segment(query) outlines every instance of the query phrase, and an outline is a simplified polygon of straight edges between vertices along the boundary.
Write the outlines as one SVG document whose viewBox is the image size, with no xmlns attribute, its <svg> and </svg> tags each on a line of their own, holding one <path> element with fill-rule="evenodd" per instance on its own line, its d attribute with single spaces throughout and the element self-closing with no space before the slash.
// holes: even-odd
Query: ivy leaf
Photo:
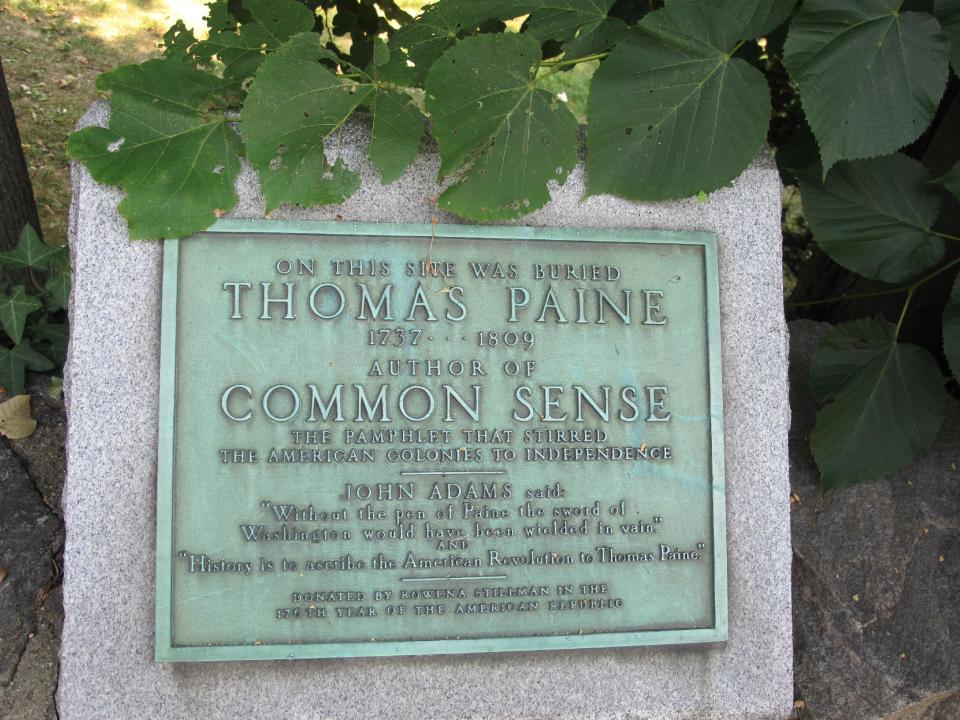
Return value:
<svg viewBox="0 0 960 720">
<path fill-rule="evenodd" d="M 45 314 L 39 321 L 31 324 L 30 331 L 31 338 L 40 345 L 44 353 L 49 355 L 61 365 L 65 360 L 69 336 L 69 329 L 66 324 L 49 322 L 48 318 Z"/>
<path fill-rule="evenodd" d="M 631 38 L 619 44 L 594 75 L 588 103 L 588 189 L 590 194 L 608 193 L 636 200 L 661 200 L 685 197 L 713 190 L 734 179 L 758 154 L 766 137 L 771 110 L 767 81 L 761 72 L 741 59 L 730 57 L 744 26 L 735 16 L 696 0 L 674 0 L 665 8 L 646 15 Z"/>
<path fill-rule="evenodd" d="M 945 397 L 939 367 L 930 353 L 920 347 L 896 342 L 896 327 L 879 317 L 843 323 L 829 332 L 814 355 L 811 372 L 811 383 L 817 395 L 829 398 L 829 403 L 818 412 L 810 446 L 821 472 L 822 488 L 826 490 L 878 477 L 898 470 L 916 459 L 930 447 L 942 425 Z"/>
<path fill-rule="evenodd" d="M 950 368 L 954 378 L 960 383 L 960 274 L 954 281 L 953 289 L 943 315 L 943 347 Z"/>
<path fill-rule="evenodd" d="M 287 40 L 295 35 L 312 30 L 316 21 L 314 13 L 305 5 L 294 0 L 243 0 L 242 5 L 254 19 L 241 25 L 228 23 L 232 18 L 223 7 L 215 12 L 211 6 L 211 20 L 222 27 L 213 26 L 207 39 L 197 44 L 195 53 L 201 56 L 217 56 L 224 63 L 223 76 L 229 88 L 238 89 L 244 80 L 252 76 L 264 59 L 265 52 L 277 49 Z"/>
<path fill-rule="evenodd" d="M 0 252 L 0 265 L 10 270 L 22 270 L 30 268 L 38 270 L 44 270 L 51 257 L 63 251 L 62 247 L 44 244 L 40 239 L 34 228 L 26 223 L 20 233 L 17 246 L 11 251 Z"/>
<path fill-rule="evenodd" d="M 840 160 L 868 158 L 891 153 L 918 138 L 931 122 L 947 83 L 949 45 L 936 19 L 927 13 L 901 12 L 902 0 L 806 0 L 794 16 L 785 45 L 784 63 L 799 88 L 802 107 L 820 146 L 824 175 Z"/>
<path fill-rule="evenodd" d="M 131 239 L 180 238 L 209 227 L 218 215 L 235 205 L 234 181 L 240 169 L 241 141 L 222 116 L 211 115 L 210 98 L 222 89 L 221 79 L 171 60 L 152 60 L 140 65 L 122 66 L 97 78 L 98 88 L 112 91 L 110 128 L 88 127 L 70 136 L 67 147 L 69 156 L 84 163 L 97 181 L 119 186 L 128 194 L 118 207 L 129 223 Z"/>
<path fill-rule="evenodd" d="M 50 269 L 44 288 L 49 294 L 47 302 L 47 308 L 52 311 L 66 308 L 68 304 L 71 282 L 69 259 L 65 248 L 61 248 L 59 253 L 51 258 Z"/>
<path fill-rule="evenodd" d="M 550 198 L 546 183 L 551 180 L 563 183 L 577 161 L 577 122 L 569 110 L 548 92 L 537 87 L 534 78 L 541 55 L 539 42 L 525 35 L 510 33 L 495 35 L 482 35 L 465 39 L 445 53 L 432 67 L 425 83 L 426 103 L 441 152 L 440 175 L 462 170 L 456 183 L 439 196 L 438 206 L 472 220 L 500 220 L 518 217 L 543 206 Z"/>
<path fill-rule="evenodd" d="M 245 138 L 248 159 L 259 172 L 268 213 L 282 204 L 314 205 L 341 201 L 346 190 L 359 184 L 359 177 L 340 162 L 332 167 L 326 159 L 323 140 L 343 125 L 350 114 L 373 95 L 373 84 L 361 85 L 336 75 L 324 64 L 337 58 L 322 43 L 320 36 L 315 33 L 305 33 L 295 37 L 267 58 L 251 83 L 247 100 L 241 113 L 241 128 Z"/>
<path fill-rule="evenodd" d="M 27 316 L 42 307 L 42 303 L 34 297 L 26 294 L 24 286 L 20 285 L 14 287 L 10 295 L 0 294 L 0 324 L 6 333 L 15 344 L 20 343 L 23 335 Z"/>
<path fill-rule="evenodd" d="M 843 163 L 831 171 L 823 183 L 817 173 L 800 174 L 801 189 L 806 216 L 818 245 L 840 265 L 866 277 L 887 282 L 901 282 L 936 263 L 944 253 L 944 242 L 930 231 L 940 209 L 940 194 L 930 183 L 929 174 L 920 163 L 901 154 L 881 158 Z"/>
<path fill-rule="evenodd" d="M 54 365 L 50 360 L 33 349 L 29 340 L 24 339 L 12 348 L 0 347 L 0 384 L 11 396 L 23 391 L 26 370 L 43 371 L 52 369 Z"/>
<path fill-rule="evenodd" d="M 30 396 L 26 394 L 15 396 L 0 404 L 0 434 L 12 440 L 24 439 L 29 436 L 36 430 L 37 422 L 31 416 Z"/>
<path fill-rule="evenodd" d="M 945 188 L 960 201 L 960 163 L 956 163 L 946 174 L 934 181 Z"/>
<path fill-rule="evenodd" d="M 954 72 L 960 75 L 960 0 L 935 0 L 933 13 L 940 23 L 943 31 L 949 40 L 951 45 L 950 61 L 954 68 Z"/>
</svg>

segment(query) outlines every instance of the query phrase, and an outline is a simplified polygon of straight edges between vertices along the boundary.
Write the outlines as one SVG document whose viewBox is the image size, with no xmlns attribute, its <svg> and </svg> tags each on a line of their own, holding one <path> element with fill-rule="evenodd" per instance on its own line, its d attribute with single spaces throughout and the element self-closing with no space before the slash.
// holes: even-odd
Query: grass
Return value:
<svg viewBox="0 0 960 720">
<path fill-rule="evenodd" d="M 99 96 L 94 83 L 97 75 L 118 65 L 143 61 L 156 54 L 163 32 L 178 17 L 197 23 L 205 12 L 202 1 L 185 0 L 0 0 L 0 45 L 5 75 L 14 108 L 38 208 L 44 241 L 54 244 L 66 244 L 70 188 L 69 165 L 65 152 L 66 139 L 91 102 Z"/>
<path fill-rule="evenodd" d="M 158 55 L 163 32 L 178 18 L 199 31 L 207 8 L 202 0 L 0 0 L 0 43 L 4 70 L 16 116 L 40 217 L 42 236 L 47 243 L 62 245 L 67 243 L 67 226 L 71 187 L 65 144 L 67 138 L 92 101 L 101 96 L 94 85 L 98 74 L 123 64 L 137 63 Z M 570 108 L 581 123 L 585 120 L 587 88 L 597 63 L 586 63 L 568 72 L 554 73 L 543 85 L 549 90 L 566 98 Z M 411 14 L 418 13 L 427 0 L 401 0 L 398 4 Z"/>
</svg>

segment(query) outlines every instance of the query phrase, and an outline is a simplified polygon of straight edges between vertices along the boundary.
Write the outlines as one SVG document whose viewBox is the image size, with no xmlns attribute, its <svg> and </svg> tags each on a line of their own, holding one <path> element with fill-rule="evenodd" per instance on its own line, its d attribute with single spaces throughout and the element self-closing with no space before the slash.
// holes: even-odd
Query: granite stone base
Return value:
<svg viewBox="0 0 960 720">
<path fill-rule="evenodd" d="M 764 154 L 731 185 L 699 201 L 639 205 L 603 195 L 583 201 L 584 171 L 580 165 L 563 186 L 553 188 L 551 203 L 517 223 L 536 226 L 702 230 L 716 232 L 719 241 L 726 459 L 729 590 L 729 642 L 713 645 L 474 655 L 232 663 L 158 664 L 153 661 L 155 503 L 162 246 L 155 242 L 131 242 L 117 208 L 121 193 L 94 183 L 83 167 L 75 167 L 70 231 L 74 280 L 66 390 L 69 415 L 66 486 L 63 499 L 67 531 L 64 594 L 65 620 L 57 707 L 63 720 L 106 718 L 363 718 L 618 718 L 655 719 L 786 718 L 792 710 L 791 563 L 787 433 L 790 418 L 787 387 L 787 338 L 782 308 L 780 182 L 772 160 Z M 459 222 L 434 208 L 438 155 L 429 144 L 402 178 L 385 188 L 362 154 L 368 130 L 356 123 L 343 131 L 341 151 L 348 165 L 363 172 L 363 188 L 343 205 L 315 209 L 281 208 L 274 218 L 382 222 Z M 254 174 L 247 167 L 238 183 L 240 200 L 231 217 L 263 217 L 263 203 Z M 81 124 L 107 124 L 108 107 L 98 104 Z"/>
</svg>

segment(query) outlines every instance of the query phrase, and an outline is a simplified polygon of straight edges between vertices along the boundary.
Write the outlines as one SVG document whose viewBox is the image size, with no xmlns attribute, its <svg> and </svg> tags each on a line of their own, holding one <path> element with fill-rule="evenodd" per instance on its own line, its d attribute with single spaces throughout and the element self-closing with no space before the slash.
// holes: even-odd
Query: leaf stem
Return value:
<svg viewBox="0 0 960 720">
<path fill-rule="evenodd" d="M 944 233 L 937 231 L 929 230 L 930 233 L 938 237 L 949 240 L 956 241 L 960 241 L 960 237 L 946 233 Z"/>
<path fill-rule="evenodd" d="M 45 295 L 48 293 L 43 286 L 39 282 L 36 276 L 32 267 L 28 267 L 29 276 L 33 285 L 41 294 Z"/>
<path fill-rule="evenodd" d="M 911 286 L 907 293 L 896 327 L 895 336 L 895 340 L 899 339 L 899 335 L 909 306 L 916 289 L 920 286 L 916 285 Z"/>
<path fill-rule="evenodd" d="M 957 258 L 912 283 L 886 290 L 860 293 L 852 293 L 819 300 L 799 302 L 788 302 L 787 307 L 804 307 L 839 302 L 847 300 L 893 295 L 905 292 L 912 296 L 916 289 L 934 277 L 959 264 L 960 258 Z"/>
<path fill-rule="evenodd" d="M 546 60 L 539 63 L 540 67 L 549 67 L 557 69 L 595 60 L 601 60 L 610 55 L 609 51 L 602 52 L 576 58 L 555 60 Z"/>
</svg>

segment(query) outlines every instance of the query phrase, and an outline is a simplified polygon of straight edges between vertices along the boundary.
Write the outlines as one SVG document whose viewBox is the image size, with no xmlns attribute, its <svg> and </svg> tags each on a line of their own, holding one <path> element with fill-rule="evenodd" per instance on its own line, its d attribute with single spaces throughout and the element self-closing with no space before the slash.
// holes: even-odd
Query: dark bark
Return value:
<svg viewBox="0 0 960 720">
<path fill-rule="evenodd" d="M 0 250 L 11 250 L 16 244 L 21 230 L 25 224 L 30 223 L 40 233 L 40 228 L 37 210 L 12 106 L 1 62 L 0 60 Z"/>
</svg>

